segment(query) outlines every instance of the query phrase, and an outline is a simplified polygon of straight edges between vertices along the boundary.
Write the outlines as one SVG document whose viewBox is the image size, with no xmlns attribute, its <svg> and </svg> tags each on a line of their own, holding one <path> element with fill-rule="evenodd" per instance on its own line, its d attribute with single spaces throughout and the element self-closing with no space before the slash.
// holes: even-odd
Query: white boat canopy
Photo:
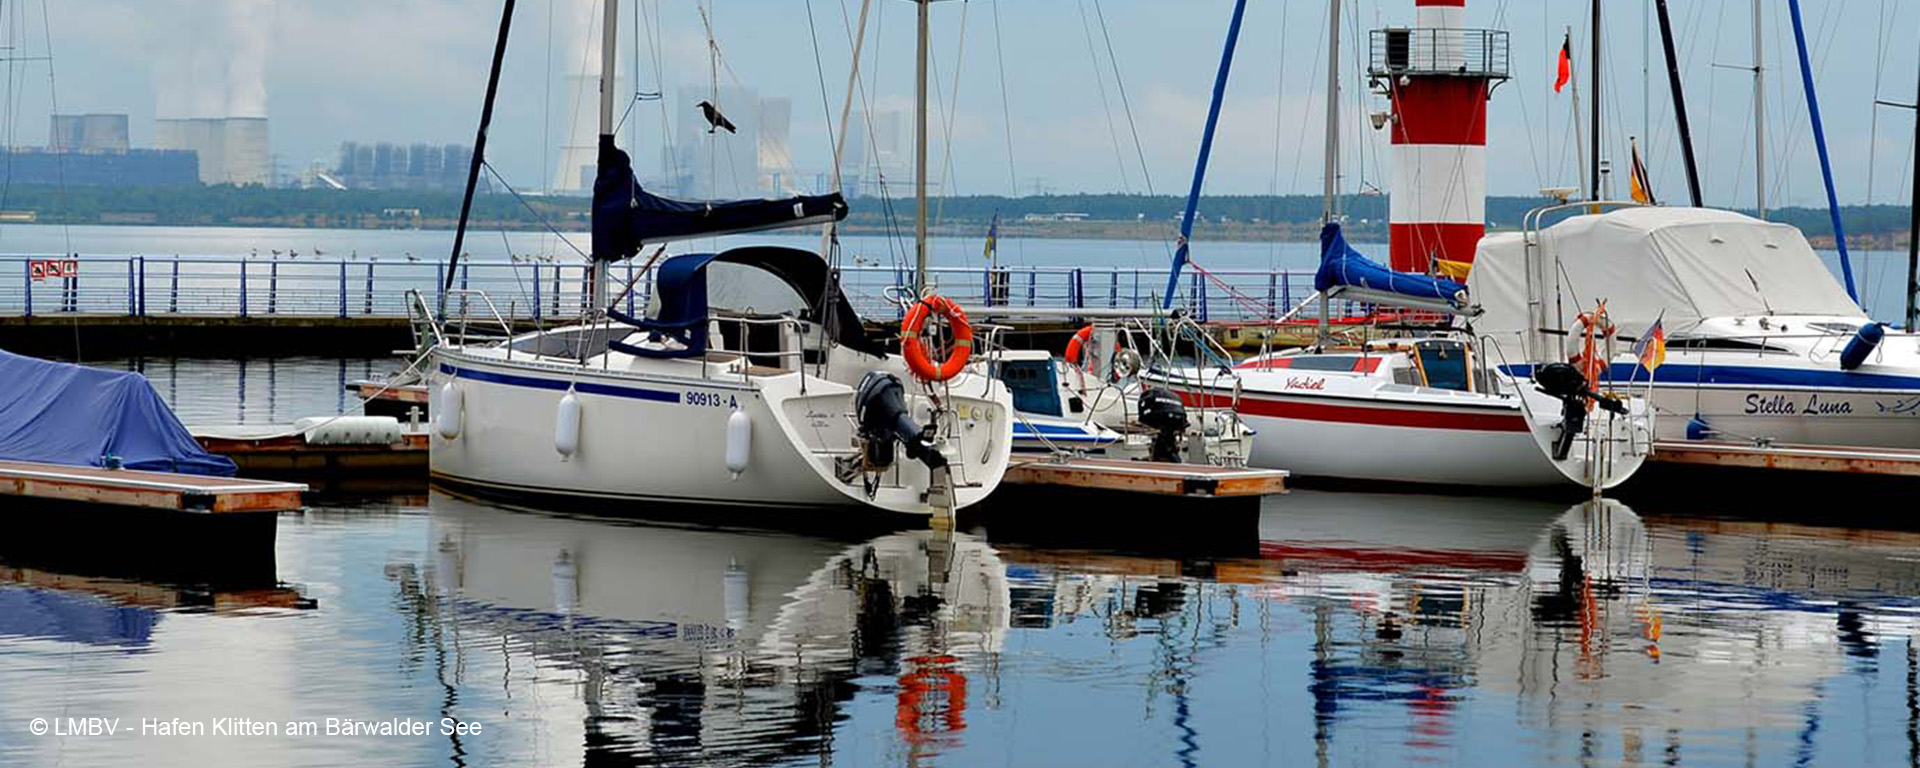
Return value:
<svg viewBox="0 0 1920 768">
<path fill-rule="evenodd" d="M 1595 300 L 1606 300 L 1609 317 L 1624 335 L 1638 336 L 1664 314 L 1663 328 L 1683 334 L 1707 317 L 1773 315 L 1825 315 L 1866 319 L 1866 315 L 1848 296 L 1798 229 L 1723 210 L 1674 207 L 1632 207 L 1570 218 L 1534 233 L 1541 241 L 1539 274 L 1544 282 L 1544 326 L 1557 330 L 1572 327 L 1579 313 L 1592 310 Z M 1528 258 L 1525 233 L 1501 233 L 1481 239 L 1468 282 L 1470 293 L 1485 311 L 1473 324 L 1477 332 L 1500 337 L 1528 332 Z"/>
</svg>

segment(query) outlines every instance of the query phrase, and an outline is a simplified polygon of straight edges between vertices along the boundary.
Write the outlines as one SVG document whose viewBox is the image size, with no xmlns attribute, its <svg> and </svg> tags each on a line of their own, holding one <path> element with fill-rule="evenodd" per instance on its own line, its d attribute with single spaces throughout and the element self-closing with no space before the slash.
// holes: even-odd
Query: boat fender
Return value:
<svg viewBox="0 0 1920 768">
<path fill-rule="evenodd" d="M 935 429 L 931 423 L 924 429 L 915 422 L 905 402 L 904 387 L 898 377 L 878 371 L 866 374 L 856 392 L 855 403 L 859 435 L 865 443 L 867 467 L 876 469 L 891 466 L 893 461 L 893 446 L 896 441 L 903 445 L 908 458 L 920 460 L 930 469 L 940 469 L 947 465 L 946 459 L 933 444 Z"/>
<path fill-rule="evenodd" d="M 752 420 L 743 410 L 735 409 L 728 417 L 726 429 L 725 465 L 733 480 L 737 478 L 749 467 L 752 430 Z"/>
<path fill-rule="evenodd" d="M 557 405 L 554 447 L 563 457 L 563 461 L 569 458 L 578 450 L 581 425 L 581 404 L 574 391 L 571 389 L 560 399 Z"/>
<path fill-rule="evenodd" d="M 1701 415 L 1696 414 L 1686 423 L 1686 438 L 1691 441 L 1707 440 L 1716 432 L 1704 419 Z"/>
<path fill-rule="evenodd" d="M 442 438 L 449 440 L 458 438 L 462 429 L 464 398 L 462 389 L 454 382 L 450 381 L 440 389 L 439 402 L 432 406 L 438 432 Z"/>
<path fill-rule="evenodd" d="M 313 417 L 303 418 L 295 422 L 295 430 L 303 434 L 305 443 L 312 445 L 391 445 L 403 441 L 403 430 L 398 420 L 390 416 L 338 416 L 334 417 Z"/>
<path fill-rule="evenodd" d="M 1840 367 L 1844 370 L 1853 371 L 1863 364 L 1883 339 L 1885 334 L 1884 325 L 1875 321 L 1862 326 L 1844 348 L 1840 358 Z"/>
</svg>

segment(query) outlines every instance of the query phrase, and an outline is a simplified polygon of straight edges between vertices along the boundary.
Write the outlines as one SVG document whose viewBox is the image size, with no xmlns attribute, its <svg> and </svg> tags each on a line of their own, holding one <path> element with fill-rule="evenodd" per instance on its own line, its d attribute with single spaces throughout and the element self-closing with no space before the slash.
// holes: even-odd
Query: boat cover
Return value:
<svg viewBox="0 0 1920 768">
<path fill-rule="evenodd" d="M 1443 301 L 1456 308 L 1465 307 L 1467 287 L 1455 281 L 1395 271 L 1366 257 L 1347 244 L 1339 223 L 1327 222 L 1321 233 L 1322 263 L 1315 277 L 1315 289 L 1323 292 L 1342 287 L 1360 288 L 1418 299 Z"/>
<path fill-rule="evenodd" d="M 1540 230 L 1545 307 L 1564 316 L 1547 322 L 1552 329 L 1570 328 L 1579 312 L 1591 310 L 1596 300 L 1606 300 L 1609 318 L 1625 335 L 1638 336 L 1664 315 L 1663 328 L 1682 334 L 1704 318 L 1765 315 L 1827 315 L 1866 319 L 1797 228 L 1728 211 L 1678 207 L 1636 207 L 1574 217 Z M 1476 331 L 1489 334 L 1519 334 L 1527 331 L 1527 251 L 1521 232 L 1483 237 L 1468 284 L 1485 313 L 1475 322 Z"/>
<path fill-rule="evenodd" d="M 631 258 L 646 244 L 822 223 L 844 219 L 849 209 L 840 194 L 729 201 L 679 201 L 651 194 L 638 185 L 628 154 L 614 146 L 610 137 L 601 136 L 592 208 L 592 257 L 605 262 Z"/>
<path fill-rule="evenodd" d="M 237 466 L 225 457 L 206 452 L 171 411 L 144 376 L 137 373 L 107 370 L 43 360 L 0 351 L 0 380 L 7 383 L 0 391 L 0 459 L 104 467 L 106 455 L 118 456 L 124 468 L 203 475 L 232 476 Z"/>
</svg>

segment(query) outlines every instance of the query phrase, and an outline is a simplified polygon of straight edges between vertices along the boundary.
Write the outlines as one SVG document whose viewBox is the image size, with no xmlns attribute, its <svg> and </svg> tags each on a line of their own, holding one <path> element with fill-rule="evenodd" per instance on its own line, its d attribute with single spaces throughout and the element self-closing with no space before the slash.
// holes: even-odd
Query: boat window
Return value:
<svg viewBox="0 0 1920 768">
<path fill-rule="evenodd" d="M 1839 322 L 1816 322 L 1807 324 L 1810 328 L 1827 333 L 1840 334 L 1852 334 L 1857 333 L 1860 327 L 1858 324 Z"/>
<path fill-rule="evenodd" d="M 1352 372 L 1359 368 L 1360 357 L 1353 355 L 1300 355 L 1289 359 L 1293 362 L 1287 367 L 1294 370 L 1331 371 Z"/>
<path fill-rule="evenodd" d="M 1421 344 L 1418 348 L 1421 366 L 1427 380 L 1426 385 L 1431 388 L 1466 391 L 1471 387 L 1468 366 L 1468 357 L 1463 346 L 1458 344 Z"/>
<path fill-rule="evenodd" d="M 715 260 L 706 267 L 708 303 L 710 311 L 728 310 L 737 313 L 761 316 L 786 315 L 796 317 L 804 316 L 810 304 L 787 283 L 773 274 L 753 266 Z M 657 294 L 649 300 L 647 313 L 649 317 L 658 317 L 659 301 Z"/>
<path fill-rule="evenodd" d="M 1009 360 L 999 363 L 999 376 L 1011 392 L 1015 409 L 1022 412 L 1053 416 L 1063 416 L 1054 366 L 1052 360 Z"/>
<path fill-rule="evenodd" d="M 1751 340 L 1714 337 L 1684 337 L 1670 340 L 1667 345 L 1672 348 L 1703 350 L 1756 352 L 1765 353 L 1788 353 L 1788 350 Z"/>
</svg>

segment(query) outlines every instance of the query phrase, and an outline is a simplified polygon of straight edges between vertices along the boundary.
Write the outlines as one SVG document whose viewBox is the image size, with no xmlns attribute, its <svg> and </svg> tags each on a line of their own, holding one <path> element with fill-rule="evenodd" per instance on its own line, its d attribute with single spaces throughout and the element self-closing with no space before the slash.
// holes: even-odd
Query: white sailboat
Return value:
<svg viewBox="0 0 1920 768">
<path fill-rule="evenodd" d="M 821 255 L 785 247 L 753 247 L 672 256 L 659 264 L 652 305 L 643 318 L 622 314 L 608 298 L 606 265 L 635 255 L 643 244 L 836 221 L 847 213 L 839 193 L 774 200 L 688 203 L 660 198 L 640 189 L 626 154 L 613 144 L 612 87 L 603 83 L 589 315 L 576 325 L 516 336 L 500 321 L 495 339 L 474 341 L 471 317 L 499 320 L 485 294 L 449 291 L 460 307 L 446 324 L 416 295 L 412 305 L 432 344 L 427 368 L 436 425 L 431 445 L 431 469 L 437 479 L 498 491 L 606 499 L 789 508 L 861 506 L 908 514 L 947 514 L 985 498 L 1001 481 L 1011 447 L 1011 399 L 1003 384 L 948 361 L 939 371 L 915 365 L 868 335 L 838 286 L 836 271 Z M 618 2 L 607 0 L 603 27 L 603 77 L 612 77 Z M 937 311 L 945 301 L 930 295 L 917 303 Z"/>
</svg>

